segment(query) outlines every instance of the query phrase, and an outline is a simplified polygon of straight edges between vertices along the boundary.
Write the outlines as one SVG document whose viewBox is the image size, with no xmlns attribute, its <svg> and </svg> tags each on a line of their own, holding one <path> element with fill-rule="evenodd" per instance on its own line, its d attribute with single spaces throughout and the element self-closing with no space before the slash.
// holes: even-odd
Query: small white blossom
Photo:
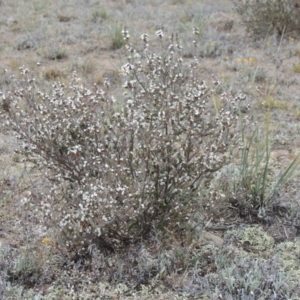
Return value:
<svg viewBox="0 0 300 300">
<path fill-rule="evenodd" d="M 157 32 L 156 30 L 156 35 L 160 38 L 164 37 L 162 36 L 164 35 L 162 30 L 158 30 Z"/>
</svg>

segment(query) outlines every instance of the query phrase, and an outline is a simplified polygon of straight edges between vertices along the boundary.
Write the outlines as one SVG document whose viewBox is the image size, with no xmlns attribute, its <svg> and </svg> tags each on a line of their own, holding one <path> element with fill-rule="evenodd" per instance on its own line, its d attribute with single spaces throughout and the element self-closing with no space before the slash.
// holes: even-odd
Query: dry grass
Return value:
<svg viewBox="0 0 300 300">
<path fill-rule="evenodd" d="M 259 105 L 260 105 L 263 107 L 274 109 L 283 109 L 287 110 L 289 107 L 289 105 L 287 101 L 283 101 L 275 98 L 276 97 L 271 96 L 267 96 L 258 100 Z"/>
</svg>

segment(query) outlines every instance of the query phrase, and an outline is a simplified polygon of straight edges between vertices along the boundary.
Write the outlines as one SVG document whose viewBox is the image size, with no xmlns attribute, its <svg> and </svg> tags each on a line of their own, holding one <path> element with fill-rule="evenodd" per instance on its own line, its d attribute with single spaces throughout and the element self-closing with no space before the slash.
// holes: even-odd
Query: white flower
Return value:
<svg viewBox="0 0 300 300">
<path fill-rule="evenodd" d="M 134 68 L 134 65 L 133 65 L 129 63 L 126 64 L 121 67 L 122 71 L 123 70 L 125 74 L 129 74 Z"/>
<path fill-rule="evenodd" d="M 148 41 L 148 34 L 142 34 L 141 37 L 141 38 L 146 44 Z"/>
<path fill-rule="evenodd" d="M 98 236 L 101 236 L 101 228 L 96 228 L 95 230 Z"/>
<path fill-rule="evenodd" d="M 158 30 L 156 33 L 156 35 L 160 38 L 164 37 L 163 36 L 163 31 L 162 30 Z"/>
<path fill-rule="evenodd" d="M 130 106 L 133 104 L 133 100 L 131 99 L 130 98 L 127 102 L 127 105 Z"/>
</svg>

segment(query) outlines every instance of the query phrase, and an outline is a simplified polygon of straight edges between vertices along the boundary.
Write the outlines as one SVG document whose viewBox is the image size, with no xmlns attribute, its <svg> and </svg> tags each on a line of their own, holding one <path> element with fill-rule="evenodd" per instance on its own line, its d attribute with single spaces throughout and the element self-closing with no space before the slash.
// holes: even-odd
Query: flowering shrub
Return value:
<svg viewBox="0 0 300 300">
<path fill-rule="evenodd" d="M 56 225 L 65 238 L 66 245 L 77 251 L 85 250 L 92 244 L 112 250 L 147 238 L 154 229 L 162 232 L 179 228 L 190 222 L 201 205 L 200 197 L 201 187 L 212 179 L 213 174 L 228 162 L 230 148 L 238 136 L 239 105 L 243 97 L 233 97 L 225 92 L 221 97 L 221 108 L 214 107 L 211 97 L 213 91 L 198 77 L 198 63 L 196 59 L 184 63 L 181 54 L 183 50 L 175 36 L 165 43 L 162 30 L 157 33 L 162 53 L 153 53 L 149 50 L 148 35 L 142 34 L 142 50 L 136 50 L 128 43 L 129 33 L 124 29 L 123 36 L 127 43 L 128 61 L 122 68 L 124 79 L 124 96 L 118 99 L 111 95 L 109 82 L 105 82 L 105 91 L 95 86 L 91 89 L 84 87 L 74 72 L 70 85 L 55 83 L 48 92 L 39 85 L 24 67 L 21 71 L 23 80 L 8 93 L 2 96 L 2 110 L 8 118 L 8 125 L 24 143 L 22 151 L 27 160 L 39 168 L 47 180 L 45 186 L 46 192 L 37 199 L 31 199 L 43 212 L 45 222 L 50 226 Z"/>
</svg>

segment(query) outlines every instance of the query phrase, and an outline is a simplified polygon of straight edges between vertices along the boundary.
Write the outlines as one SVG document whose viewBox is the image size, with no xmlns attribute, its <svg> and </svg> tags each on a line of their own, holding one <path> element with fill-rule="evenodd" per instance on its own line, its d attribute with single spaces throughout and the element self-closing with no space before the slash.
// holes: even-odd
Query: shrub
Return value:
<svg viewBox="0 0 300 300">
<path fill-rule="evenodd" d="M 241 17 L 242 23 L 246 26 L 246 30 L 250 33 L 253 38 L 263 38 L 267 35 L 275 32 L 279 37 L 286 33 L 300 32 L 300 22 L 299 18 L 300 12 L 300 8 L 299 1 L 295 0 L 260 0 L 262 1 L 247 0 L 243 1 L 233 0 L 234 5 L 237 12 Z"/>
<path fill-rule="evenodd" d="M 63 235 L 68 246 L 77 251 L 85 250 L 92 244 L 112 250 L 148 238 L 152 232 L 176 231 L 192 221 L 199 208 L 201 187 L 212 179 L 214 173 L 228 162 L 230 146 L 237 141 L 239 129 L 239 103 L 243 98 L 239 96 L 235 98 L 226 93 L 221 96 L 220 108 L 215 108 L 211 99 L 214 89 L 208 88 L 198 75 L 198 64 L 196 60 L 190 60 L 189 64 L 183 64 L 182 49 L 177 39 L 172 36 L 169 42 L 164 43 L 163 34 L 160 30 L 157 34 L 161 41 L 162 53 L 151 53 L 148 47 L 148 35 L 142 35 L 143 44 L 139 52 L 128 44 L 128 61 L 122 68 L 124 79 L 124 94 L 120 100 L 112 96 L 107 82 L 105 91 L 95 85 L 93 89 L 84 88 L 75 72 L 69 85 L 54 83 L 49 92 L 34 80 L 27 69 L 22 68 L 23 80 L 9 93 L 2 96 L 2 110 L 8 118 L 8 124 L 25 143 L 21 151 L 29 162 L 39 168 L 46 179 L 43 193 L 31 200 L 43 214 L 43 221 L 50 227 L 56 226 Z M 123 30 L 124 39 L 128 41 L 128 32 Z"/>
</svg>

